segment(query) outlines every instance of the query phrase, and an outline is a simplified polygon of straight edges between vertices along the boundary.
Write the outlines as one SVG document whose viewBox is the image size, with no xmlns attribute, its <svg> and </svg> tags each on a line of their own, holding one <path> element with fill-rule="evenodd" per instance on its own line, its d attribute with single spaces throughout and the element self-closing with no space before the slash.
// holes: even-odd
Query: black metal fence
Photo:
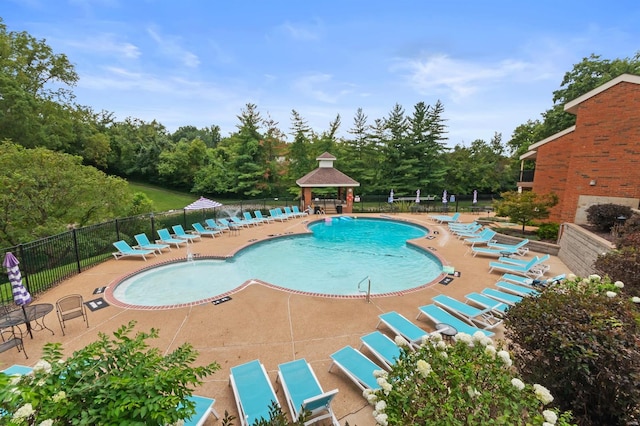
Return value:
<svg viewBox="0 0 640 426">
<path fill-rule="evenodd" d="M 260 210 L 267 215 L 269 209 L 274 207 L 298 205 L 298 200 L 271 199 L 244 201 L 235 204 L 225 204 L 222 208 L 198 210 L 176 210 L 160 213 L 153 213 L 117 219 L 102 223 L 70 230 L 63 233 L 27 243 L 1 249 L 2 259 L 7 252 L 13 252 L 20 262 L 20 268 L 24 284 L 32 295 L 36 295 L 67 279 L 109 259 L 114 251 L 113 242 L 123 240 L 132 245 L 136 244 L 134 236 L 144 232 L 151 240 L 155 239 L 158 229 L 168 228 L 170 232 L 173 225 L 181 224 L 186 229 L 191 229 L 191 223 L 202 222 L 208 218 L 243 215 L 242 212 Z M 398 197 L 390 204 L 386 195 L 355 198 L 353 213 L 402 212 L 457 211 L 466 209 L 467 204 L 471 206 L 471 196 L 456 197 L 453 203 L 442 203 L 440 199 L 424 197 L 418 205 L 412 197 Z M 0 304 L 12 303 L 13 297 L 5 270 L 0 278 Z M 343 200 L 327 199 L 314 199 L 314 204 L 327 208 L 343 204 Z M 486 203 L 494 198 L 490 195 L 480 195 L 478 201 Z"/>
</svg>

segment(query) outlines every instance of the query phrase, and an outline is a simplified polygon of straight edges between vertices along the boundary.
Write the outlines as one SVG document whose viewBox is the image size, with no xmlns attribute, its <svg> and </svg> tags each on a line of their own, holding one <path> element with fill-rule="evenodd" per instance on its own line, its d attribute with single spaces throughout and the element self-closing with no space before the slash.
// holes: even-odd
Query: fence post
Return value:
<svg viewBox="0 0 640 426">
<path fill-rule="evenodd" d="M 119 230 L 119 224 L 118 219 L 115 219 L 115 224 L 116 236 L 117 240 L 121 240 Z"/>
<path fill-rule="evenodd" d="M 76 260 L 78 273 L 82 272 L 80 260 L 80 256 L 77 237 L 76 228 L 72 229 L 72 233 Z"/>
<path fill-rule="evenodd" d="M 151 234 L 152 240 L 155 240 L 155 219 L 154 214 L 152 211 L 150 214 L 151 230 Z"/>
</svg>

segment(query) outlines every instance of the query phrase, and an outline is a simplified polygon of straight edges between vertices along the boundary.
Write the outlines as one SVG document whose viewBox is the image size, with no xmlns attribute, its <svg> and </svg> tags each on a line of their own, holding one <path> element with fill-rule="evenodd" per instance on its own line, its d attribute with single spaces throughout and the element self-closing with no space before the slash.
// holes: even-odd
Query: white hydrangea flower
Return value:
<svg viewBox="0 0 640 426">
<path fill-rule="evenodd" d="M 607 297 L 612 298 L 616 297 L 617 295 L 617 293 L 612 291 L 608 291 L 605 293 Z"/>
<path fill-rule="evenodd" d="M 432 370 L 432 368 L 430 364 L 424 360 L 422 359 L 421 359 L 417 361 L 417 369 L 422 376 L 422 377 L 426 378 Z"/>
<path fill-rule="evenodd" d="M 41 422 L 40 422 L 38 426 L 53 426 L 54 423 L 52 419 L 48 419 Z"/>
<path fill-rule="evenodd" d="M 482 331 L 478 330 L 472 336 L 474 342 L 480 342 L 486 337 L 484 333 Z"/>
<path fill-rule="evenodd" d="M 470 347 L 473 347 L 474 345 L 472 338 L 473 337 L 466 333 L 458 333 L 456 336 L 456 340 L 459 341 L 461 341 L 466 344 Z"/>
<path fill-rule="evenodd" d="M 571 273 L 567 275 L 567 279 L 570 281 L 575 281 L 577 277 L 576 276 L 575 274 Z"/>
<path fill-rule="evenodd" d="M 490 356 L 495 357 L 495 356 L 497 352 L 496 348 L 492 345 L 487 345 L 485 348 L 485 353 Z"/>
<path fill-rule="evenodd" d="M 467 392 L 472 399 L 478 396 L 482 394 L 474 388 L 470 386 L 467 387 Z"/>
<path fill-rule="evenodd" d="M 439 350 L 446 350 L 447 346 L 446 342 L 445 342 L 442 340 L 437 342 L 436 347 Z"/>
<path fill-rule="evenodd" d="M 64 391 L 59 391 L 59 392 L 52 396 L 52 400 L 57 403 L 65 399 L 66 399 L 66 392 Z"/>
<path fill-rule="evenodd" d="M 544 422 L 543 421 L 542 426 L 554 426 L 554 425 L 548 422 Z"/>
<path fill-rule="evenodd" d="M 635 296 L 631 298 L 631 301 L 634 303 L 640 303 L 640 297 Z"/>
<path fill-rule="evenodd" d="M 381 400 L 377 402 L 375 406 L 375 410 L 380 413 L 385 411 L 385 410 L 387 406 L 386 402 L 383 400 Z"/>
<path fill-rule="evenodd" d="M 397 346 L 402 347 L 407 347 L 409 346 L 409 342 L 401 336 L 400 337 L 399 335 L 395 337 L 394 340 Z"/>
<path fill-rule="evenodd" d="M 439 353 L 441 357 L 447 359 L 448 357 L 448 353 L 445 351 L 440 351 Z"/>
<path fill-rule="evenodd" d="M 555 412 L 551 410 L 544 410 L 542 414 L 546 422 L 551 423 L 549 424 L 555 425 L 558 419 L 558 418 Z"/>
<path fill-rule="evenodd" d="M 10 385 L 13 386 L 17 385 L 20 381 L 22 377 L 23 376 L 17 375 L 16 376 L 12 376 L 9 382 Z"/>
<path fill-rule="evenodd" d="M 375 418 L 376 423 L 382 426 L 387 426 L 388 424 L 388 417 L 386 414 L 382 413 L 376 415 Z"/>
<path fill-rule="evenodd" d="M 13 419 L 16 420 L 20 420 L 25 419 L 29 417 L 34 414 L 34 410 L 32 404 L 28 403 L 15 410 L 17 411 L 13 414 Z"/>
<path fill-rule="evenodd" d="M 553 397 L 548 389 L 543 386 L 538 384 L 534 384 L 533 386 L 535 395 L 544 405 L 548 404 L 553 401 Z"/>
<path fill-rule="evenodd" d="M 624 288 L 624 283 L 621 281 L 617 281 L 614 283 L 615 287 L 620 288 Z"/>
<path fill-rule="evenodd" d="M 41 371 L 45 371 L 43 372 L 50 373 L 51 371 L 51 364 L 44 360 L 39 360 L 35 365 L 33 368 L 34 372 Z"/>
<path fill-rule="evenodd" d="M 385 395 L 389 395 L 389 394 L 393 388 L 391 384 L 385 381 L 381 386 Z"/>
<path fill-rule="evenodd" d="M 525 388 L 525 384 L 521 380 L 517 378 L 513 378 L 511 381 L 511 383 L 515 388 L 519 390 L 523 390 Z"/>
<path fill-rule="evenodd" d="M 388 375 L 387 371 L 383 370 L 374 370 L 373 375 L 377 378 L 381 378 L 381 377 L 386 379 L 388 376 Z"/>
<path fill-rule="evenodd" d="M 429 335 L 423 336 L 423 341 L 427 339 L 430 339 L 437 342 L 438 341 L 442 341 L 443 339 L 442 335 L 438 331 L 434 332 Z"/>
<path fill-rule="evenodd" d="M 374 405 L 378 399 L 377 396 L 373 390 L 369 389 L 365 389 L 363 392 L 363 397 L 367 400 L 369 404 Z"/>
<path fill-rule="evenodd" d="M 502 360 L 506 367 L 511 367 L 512 363 L 512 361 L 508 352 L 504 350 L 500 350 L 497 354 L 498 357 Z"/>
<path fill-rule="evenodd" d="M 601 276 L 596 274 L 591 274 L 593 275 L 589 275 L 589 280 L 593 282 L 600 282 L 601 280 Z"/>
</svg>

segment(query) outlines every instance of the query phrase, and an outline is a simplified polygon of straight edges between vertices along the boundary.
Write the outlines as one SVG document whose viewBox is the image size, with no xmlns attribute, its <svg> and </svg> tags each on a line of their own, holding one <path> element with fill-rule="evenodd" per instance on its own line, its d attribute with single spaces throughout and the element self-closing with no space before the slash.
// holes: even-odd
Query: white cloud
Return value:
<svg viewBox="0 0 640 426">
<path fill-rule="evenodd" d="M 292 88 L 301 94 L 320 102 L 335 104 L 342 98 L 353 91 L 349 84 L 341 83 L 334 83 L 332 74 L 322 73 L 314 73 L 296 79 L 292 84 Z"/>
<path fill-rule="evenodd" d="M 195 68 L 201 63 L 197 55 L 182 47 L 176 38 L 164 37 L 159 34 L 154 28 L 147 28 L 147 32 L 151 38 L 155 41 L 164 55 L 171 60 L 180 62 L 185 66 L 191 68 Z"/>
<path fill-rule="evenodd" d="M 92 37 L 85 37 L 81 39 L 68 40 L 64 41 L 65 44 L 76 49 L 83 51 L 110 55 L 114 55 L 119 58 L 132 59 L 137 59 L 141 54 L 140 49 L 136 46 L 128 42 L 117 40 L 117 36 L 114 34 L 105 33 Z"/>
<path fill-rule="evenodd" d="M 295 24 L 287 21 L 278 27 L 282 30 L 292 38 L 296 40 L 307 41 L 311 41 L 320 40 L 322 31 L 319 24 L 319 23 L 308 25 L 301 24 L 299 23 Z"/>
</svg>

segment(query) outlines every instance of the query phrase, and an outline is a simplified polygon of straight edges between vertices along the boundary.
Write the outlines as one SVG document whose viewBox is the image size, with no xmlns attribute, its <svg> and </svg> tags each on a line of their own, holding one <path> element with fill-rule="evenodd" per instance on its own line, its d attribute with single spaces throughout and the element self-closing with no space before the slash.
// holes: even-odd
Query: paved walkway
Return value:
<svg viewBox="0 0 640 426">
<path fill-rule="evenodd" d="M 304 357 L 312 365 L 324 390 L 340 389 L 332 406 L 341 423 L 363 426 L 375 424 L 371 416 L 371 409 L 366 403 L 359 389 L 335 368 L 329 374 L 330 354 L 346 345 L 360 346 L 360 337 L 374 330 L 380 313 L 394 310 L 414 321 L 418 306 L 430 303 L 433 296 L 443 293 L 464 300 L 464 295 L 493 285 L 501 274 L 488 272 L 489 257 L 473 257 L 468 251 L 468 246 L 448 233 L 446 226 L 434 224 L 426 214 L 396 214 L 392 218 L 427 225 L 435 239 L 420 238 L 415 242 L 440 257 L 444 264 L 453 266 L 462 274 L 446 286 L 436 282 L 418 290 L 392 297 L 373 297 L 368 304 L 364 298 L 331 298 L 302 295 L 260 284 L 250 284 L 232 295 L 232 300 L 215 306 L 211 303 L 165 310 L 137 310 L 114 305 L 89 313 L 89 329 L 78 318 L 67 323 L 66 336 L 62 336 L 54 311 L 45 318 L 46 324 L 56 332 L 53 336 L 47 330 L 35 332 L 33 340 L 25 338 L 25 346 L 30 359 L 12 350 L 0 354 L 0 369 L 15 363 L 33 365 L 40 357 L 43 344 L 50 341 L 62 342 L 68 355 L 96 339 L 98 331 L 109 334 L 132 319 L 138 322 L 137 329 L 145 331 L 152 327 L 160 329 L 160 337 L 152 342 L 167 353 L 185 342 L 190 342 L 199 352 L 198 363 L 218 362 L 222 368 L 206 380 L 195 393 L 216 398 L 215 408 L 222 416 L 225 411 L 237 416 L 236 406 L 228 380 L 230 367 L 255 359 L 263 362 L 277 391 L 282 407 L 289 412 L 276 380 L 277 364 Z M 146 261 L 135 258 L 110 260 L 62 283 L 38 297 L 34 303 L 53 303 L 66 294 L 79 293 L 88 301 L 97 297 L 92 292 L 98 287 L 113 285 L 126 275 L 153 264 L 166 262 L 170 258 L 185 259 L 187 252 L 182 248 Z M 261 241 L 279 234 L 306 232 L 306 224 L 316 217 L 274 223 L 242 230 L 239 235 L 207 238 L 193 244 L 192 252 L 204 255 L 227 256 L 255 241 Z M 570 272 L 558 258 L 552 256 L 549 276 Z M 435 329 L 429 321 L 421 319 L 415 322 L 427 331 Z M 463 215 L 461 219 L 466 222 L 476 219 L 476 215 Z M 206 425 L 220 424 L 211 417 Z M 498 328 L 495 335 L 500 338 L 503 332 Z M 383 326 L 382 331 L 393 337 Z M 377 214 L 369 217 L 386 216 Z"/>
</svg>

